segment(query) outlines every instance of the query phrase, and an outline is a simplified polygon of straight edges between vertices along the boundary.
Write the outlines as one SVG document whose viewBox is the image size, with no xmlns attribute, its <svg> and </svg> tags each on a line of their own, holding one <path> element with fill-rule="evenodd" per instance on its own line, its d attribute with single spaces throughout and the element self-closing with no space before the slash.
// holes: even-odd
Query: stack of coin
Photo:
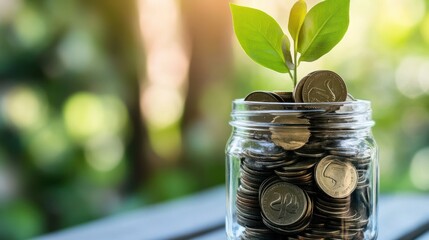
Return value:
<svg viewBox="0 0 429 240">
<path fill-rule="evenodd" d="M 295 102 L 306 102 L 301 105 L 276 104 L 269 106 L 269 110 L 293 110 L 283 115 L 273 116 L 269 129 L 265 131 L 255 130 L 254 138 L 240 155 L 240 184 L 238 188 L 236 202 L 238 223 L 245 228 L 241 239 L 351 239 L 355 240 L 364 239 L 364 235 L 373 213 L 373 197 L 371 185 L 372 162 L 375 158 L 373 147 L 361 132 L 357 131 L 354 127 L 362 118 L 346 111 L 342 113 L 341 104 L 334 107 L 324 104 L 309 110 L 307 102 L 318 102 L 354 100 L 348 95 L 341 78 L 330 71 L 317 71 L 305 77 L 298 85 L 293 94 Z M 291 93 L 273 92 L 255 92 L 246 97 L 246 101 L 267 102 L 290 102 Z"/>
<path fill-rule="evenodd" d="M 267 173 L 259 170 L 260 171 L 253 170 L 244 164 L 242 164 L 240 178 L 240 184 L 239 188 L 237 192 L 237 219 L 239 224 L 243 226 L 255 228 L 259 227 L 263 227 L 262 220 L 260 213 L 261 210 L 259 204 L 258 188 L 261 183 L 266 177 L 271 175 L 271 173 Z"/>
<path fill-rule="evenodd" d="M 291 92 L 285 92 L 277 91 L 273 92 L 267 91 L 256 91 L 247 95 L 244 100 L 246 101 L 263 102 L 294 102 L 293 93 Z"/>
<path fill-rule="evenodd" d="M 261 211 L 259 203 L 259 188 L 262 182 L 267 178 L 273 175 L 273 169 L 284 164 L 284 160 L 287 154 L 280 148 L 271 143 L 272 144 L 267 143 L 264 152 L 256 151 L 249 149 L 243 154 L 240 167 L 240 186 L 237 192 L 237 220 L 240 225 L 252 228 L 254 230 L 249 230 L 248 234 L 257 234 L 258 232 L 264 232 L 264 226 L 262 222 L 262 217 L 260 213 Z M 253 231 L 257 228 L 256 233 Z"/>
<path fill-rule="evenodd" d="M 312 186 L 313 180 L 313 168 L 317 162 L 317 159 L 311 158 L 300 158 L 296 163 L 276 169 L 275 172 L 281 180 L 301 186 L 301 187 Z"/>
<path fill-rule="evenodd" d="M 352 209 L 351 205 L 351 198 L 350 196 L 343 198 L 334 198 L 321 194 L 315 199 L 315 209 L 312 221 L 319 224 L 310 229 L 307 230 L 314 235 L 320 237 L 327 237 L 327 233 L 330 238 L 337 239 L 355 239 L 354 236 L 360 235 L 367 223 L 356 210 Z"/>
<path fill-rule="evenodd" d="M 242 239 L 249 239 L 268 240 L 273 240 L 277 238 L 277 237 L 276 233 L 271 230 L 267 228 L 249 228 L 249 227 L 245 229 L 242 236 Z"/>
<path fill-rule="evenodd" d="M 285 102 L 294 102 L 293 95 L 293 93 L 291 92 L 285 92 L 275 91 L 274 93 L 281 97 L 284 103 Z"/>
<path fill-rule="evenodd" d="M 315 71 L 309 74 L 300 80 L 292 92 L 285 92 L 277 91 L 273 92 L 265 91 L 256 91 L 249 94 L 245 97 L 244 101 L 263 102 L 293 102 L 314 103 L 337 102 L 342 102 L 348 100 L 353 101 L 355 100 L 351 95 L 347 93 L 347 88 L 343 79 L 337 73 L 327 70 L 318 70 L 320 71 Z"/>
<path fill-rule="evenodd" d="M 299 82 L 294 90 L 293 95 L 295 102 L 341 102 L 347 100 L 347 89 L 343 79 L 339 75 L 334 72 L 326 70 L 322 70 L 320 71 L 316 71 L 309 74 L 299 81 Z"/>
</svg>

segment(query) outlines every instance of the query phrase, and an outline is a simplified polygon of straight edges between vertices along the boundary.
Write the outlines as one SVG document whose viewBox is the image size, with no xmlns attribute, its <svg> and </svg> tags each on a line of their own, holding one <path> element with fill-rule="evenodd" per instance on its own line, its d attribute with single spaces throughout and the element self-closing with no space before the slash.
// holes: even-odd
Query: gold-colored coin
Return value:
<svg viewBox="0 0 429 240">
<path fill-rule="evenodd" d="M 355 189 L 357 185 L 358 177 L 356 169 L 351 163 L 342 158 L 337 157 L 332 155 L 329 155 L 321 160 L 317 165 L 315 171 L 315 176 L 316 182 L 320 189 L 330 196 L 334 198 L 344 198 L 350 195 Z"/>
<path fill-rule="evenodd" d="M 302 91 L 305 83 L 308 78 L 312 75 L 320 71 L 319 69 L 318 71 L 314 71 L 310 73 L 300 80 L 294 89 L 293 94 L 293 98 L 295 102 L 303 102 Z"/>
<path fill-rule="evenodd" d="M 278 127 L 274 126 L 269 128 L 271 135 L 271 139 L 276 145 L 281 147 L 286 150 L 295 150 L 300 148 L 304 146 L 308 141 L 311 135 L 310 131 L 306 125 L 309 125 L 309 119 L 299 118 L 299 116 L 278 116 L 272 121 L 273 125 L 278 125 Z M 301 127 L 292 129 L 290 128 L 285 128 L 288 124 L 293 126 L 300 125 L 304 127 Z"/>
<path fill-rule="evenodd" d="M 325 70 L 315 72 L 308 76 L 303 85 L 302 90 L 302 98 L 303 102 L 341 102 L 346 100 L 347 96 L 347 89 L 344 81 L 339 75 L 331 71 Z"/>
</svg>

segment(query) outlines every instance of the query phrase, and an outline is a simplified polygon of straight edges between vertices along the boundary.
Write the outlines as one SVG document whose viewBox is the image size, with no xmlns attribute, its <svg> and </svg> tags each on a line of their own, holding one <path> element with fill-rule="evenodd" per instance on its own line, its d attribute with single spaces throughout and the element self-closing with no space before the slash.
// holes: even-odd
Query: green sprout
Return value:
<svg viewBox="0 0 429 240">
<path fill-rule="evenodd" d="M 230 4 L 233 18 L 235 33 L 240 44 L 249 57 L 261 65 L 278 72 L 283 73 L 288 73 L 295 87 L 297 83 L 298 73 L 298 67 L 302 61 L 307 62 L 315 61 L 330 51 L 342 39 L 346 32 L 349 24 L 349 16 L 350 0 L 326 0 L 317 4 L 307 12 L 307 5 L 305 0 L 298 0 L 291 9 L 288 25 L 289 32 L 293 45 L 276 20 L 264 12 L 257 9 Z"/>
</svg>

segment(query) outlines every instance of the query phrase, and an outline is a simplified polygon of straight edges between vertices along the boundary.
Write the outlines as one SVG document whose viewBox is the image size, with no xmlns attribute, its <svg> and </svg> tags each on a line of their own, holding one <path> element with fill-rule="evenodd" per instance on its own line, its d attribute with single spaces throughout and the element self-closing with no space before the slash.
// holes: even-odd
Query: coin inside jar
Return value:
<svg viewBox="0 0 429 240">
<path fill-rule="evenodd" d="M 269 221 L 278 226 L 285 226 L 292 225 L 297 222 L 301 220 L 304 216 L 307 210 L 307 198 L 303 190 L 296 186 L 292 184 L 285 182 L 276 182 L 268 187 L 262 194 L 261 201 L 261 208 L 264 215 Z"/>
<path fill-rule="evenodd" d="M 315 171 L 315 176 L 316 182 L 320 189 L 330 196 L 334 198 L 343 198 L 349 196 L 355 189 L 357 185 L 358 175 L 355 167 L 349 162 L 342 158 L 337 157 L 332 155 L 329 155 L 322 159 L 317 165 Z"/>
<path fill-rule="evenodd" d="M 300 118 L 299 116 L 276 116 L 271 123 L 278 124 L 278 128 L 274 126 L 269 129 L 271 133 L 271 139 L 276 145 L 281 147 L 286 150 L 295 150 L 300 148 L 304 146 L 308 141 L 310 137 L 310 130 L 305 126 L 309 124 L 309 120 L 304 118 Z M 301 125 L 302 127 L 291 129 L 285 131 L 283 126 L 287 126 L 288 125 Z"/>
</svg>

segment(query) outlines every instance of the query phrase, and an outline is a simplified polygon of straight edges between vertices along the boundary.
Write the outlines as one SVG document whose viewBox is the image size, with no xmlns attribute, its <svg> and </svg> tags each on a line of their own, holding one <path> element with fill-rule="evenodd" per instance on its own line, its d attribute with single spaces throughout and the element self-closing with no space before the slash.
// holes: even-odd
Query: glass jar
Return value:
<svg viewBox="0 0 429 240">
<path fill-rule="evenodd" d="M 233 102 L 232 117 L 232 133 L 226 148 L 227 205 L 226 228 L 228 239 L 377 239 L 378 161 L 378 150 L 370 128 L 375 124 L 372 120 L 370 102 L 361 100 L 335 103 L 283 103 L 249 102 L 240 99 Z"/>
</svg>

